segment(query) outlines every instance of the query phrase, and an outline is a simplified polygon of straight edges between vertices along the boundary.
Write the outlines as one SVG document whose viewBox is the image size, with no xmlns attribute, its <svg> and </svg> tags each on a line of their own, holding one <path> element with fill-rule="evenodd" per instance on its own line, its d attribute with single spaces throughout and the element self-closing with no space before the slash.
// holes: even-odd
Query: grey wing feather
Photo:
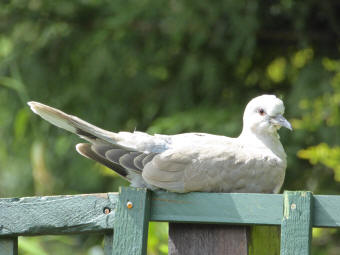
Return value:
<svg viewBox="0 0 340 255">
<path fill-rule="evenodd" d="M 147 155 L 142 161 L 142 164 L 144 168 L 145 166 L 145 165 L 151 161 L 152 161 L 152 159 L 156 156 L 154 155 L 158 155 L 155 153 L 151 153 Z"/>
<path fill-rule="evenodd" d="M 106 158 L 105 153 L 113 148 L 112 147 L 111 145 L 107 145 L 93 144 L 91 147 L 91 148 L 94 152 L 98 154 L 104 158 Z M 117 163 L 116 161 L 115 163 Z"/>
<path fill-rule="evenodd" d="M 123 177 L 131 182 L 133 186 L 140 187 L 151 187 L 150 185 L 146 184 L 141 175 L 143 169 L 139 169 L 134 163 L 136 158 L 142 159 L 149 155 L 139 152 L 134 152 L 128 151 L 121 149 L 112 149 L 112 146 L 106 145 L 94 145 L 86 143 L 76 145 L 77 152 L 86 157 L 94 160 L 114 170 Z M 151 156 L 154 157 L 154 155 Z"/>
<path fill-rule="evenodd" d="M 103 157 L 92 150 L 91 145 L 92 144 L 84 143 L 79 143 L 81 144 L 77 144 L 76 149 L 78 153 L 86 157 L 96 161 L 102 164 L 111 169 L 112 169 L 120 175 L 125 178 L 127 177 L 128 173 L 124 167 L 120 166 L 120 165 L 110 161 L 104 157 Z"/>
<path fill-rule="evenodd" d="M 120 164 L 119 161 L 122 156 L 128 153 L 129 152 L 121 149 L 110 149 L 112 150 L 108 150 L 105 154 L 105 157 L 112 162 L 119 164 Z"/>
<path fill-rule="evenodd" d="M 138 152 L 130 152 L 132 153 L 128 153 L 122 156 L 119 160 L 120 165 L 121 165 L 129 170 L 131 170 L 137 172 L 141 172 L 141 170 L 134 165 L 134 159 L 142 153 Z"/>
<path fill-rule="evenodd" d="M 144 167 L 144 166 L 142 162 L 144 158 L 148 156 L 148 154 L 143 154 L 145 153 L 141 154 L 134 158 L 134 164 L 138 169 L 142 170 Z"/>
</svg>

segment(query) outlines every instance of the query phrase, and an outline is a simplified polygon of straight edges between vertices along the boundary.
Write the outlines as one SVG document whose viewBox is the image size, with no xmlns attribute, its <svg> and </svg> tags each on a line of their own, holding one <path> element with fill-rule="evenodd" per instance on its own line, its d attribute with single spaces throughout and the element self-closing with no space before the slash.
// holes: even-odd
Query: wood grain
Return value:
<svg viewBox="0 0 340 255">
<path fill-rule="evenodd" d="M 316 227 L 340 227 L 340 196 L 338 195 L 313 195 L 313 211 L 314 215 L 313 226 Z"/>
<path fill-rule="evenodd" d="M 258 194 L 236 193 L 202 193 L 196 192 L 184 194 L 179 194 L 167 192 L 152 192 L 151 216 L 151 220 L 156 221 L 188 222 L 207 223 L 224 223 L 247 224 L 281 225 L 283 207 L 282 200 L 282 195 L 272 194 Z"/>
<path fill-rule="evenodd" d="M 41 197 L 11 198 L 0 199 L 0 236 L 36 235 L 57 234 L 66 234 L 92 232 L 112 233 L 113 225 L 118 197 L 118 193 L 104 193 L 99 194 Z M 259 194 L 199 193 L 179 194 L 157 191 L 151 192 L 151 208 L 150 221 L 164 221 L 188 223 L 217 223 L 271 225 L 281 225 L 283 214 L 283 195 Z M 313 195 L 314 203 L 313 208 L 314 216 L 313 227 L 340 227 L 340 196 Z M 103 212 L 105 208 L 112 210 L 108 215 Z"/>
<path fill-rule="evenodd" d="M 160 191 L 152 192 L 151 211 L 151 221 L 158 221 L 184 222 L 201 223 L 220 223 L 243 224 L 272 225 L 281 225 L 283 214 L 283 194 L 265 194 L 243 193 L 202 193 L 196 192 L 184 194 L 179 194 Z M 313 195 L 314 202 L 312 206 L 314 215 L 313 227 L 340 227 L 340 196 L 332 195 Z"/>
<path fill-rule="evenodd" d="M 311 192 L 299 191 L 284 191 L 284 215 L 281 227 L 281 255 L 309 255 L 311 246 L 312 234 L 312 223 L 313 217 L 312 213 L 313 203 L 313 197 Z"/>
<path fill-rule="evenodd" d="M 235 255 L 235 254 L 242 255 L 248 255 L 247 238 L 247 226 L 231 226 L 212 224 L 199 224 L 177 223 L 169 223 L 169 255 L 212 255 L 216 254 Z"/>
<path fill-rule="evenodd" d="M 60 196 L 34 197 L 7 199 L 0 199 L 0 236 L 27 235 L 60 234 L 65 234 L 91 232 L 100 232 L 112 231 L 115 212 L 115 207 L 117 199 L 117 195 L 104 193 L 99 194 Z M 103 212 L 106 207 L 111 211 L 108 215 Z"/>
<path fill-rule="evenodd" d="M 147 246 L 147 241 L 149 221 L 150 211 L 150 192 L 145 189 L 138 189 L 121 187 L 114 225 L 113 251 L 112 255 L 139 255 L 146 254 Z M 128 207 L 128 203 L 133 206 Z"/>
<path fill-rule="evenodd" d="M 189 255 L 204 254 L 249 255 L 280 255 L 280 229 L 276 226 L 241 226 L 209 224 L 169 223 L 169 255 Z"/>
</svg>

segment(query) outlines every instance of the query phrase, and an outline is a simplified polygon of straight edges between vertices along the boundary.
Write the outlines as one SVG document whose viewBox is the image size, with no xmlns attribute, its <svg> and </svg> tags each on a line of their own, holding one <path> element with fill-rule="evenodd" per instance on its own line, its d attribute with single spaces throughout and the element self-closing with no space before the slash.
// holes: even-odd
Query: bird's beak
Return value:
<svg viewBox="0 0 340 255">
<path fill-rule="evenodd" d="M 276 126 L 284 127 L 292 131 L 293 130 L 291 125 L 290 122 L 281 115 L 276 115 L 278 116 L 273 117 L 272 116 L 270 120 L 273 125 L 278 125 Z"/>
</svg>

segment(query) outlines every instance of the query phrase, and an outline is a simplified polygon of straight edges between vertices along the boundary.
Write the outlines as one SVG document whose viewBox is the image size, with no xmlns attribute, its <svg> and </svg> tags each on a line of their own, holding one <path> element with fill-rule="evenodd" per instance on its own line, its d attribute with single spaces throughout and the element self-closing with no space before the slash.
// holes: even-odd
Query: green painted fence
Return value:
<svg viewBox="0 0 340 255">
<path fill-rule="evenodd" d="M 17 236 L 24 236 L 58 234 L 87 233 L 96 232 L 105 235 L 104 248 L 105 254 L 146 254 L 147 235 L 149 221 L 161 221 L 183 223 L 210 223 L 242 225 L 274 225 L 281 226 L 281 255 L 293 254 L 299 255 L 310 254 L 311 238 L 312 227 L 340 227 L 340 196 L 332 196 L 314 195 L 310 192 L 300 191 L 287 191 L 281 194 L 202 193 L 177 194 L 163 191 L 153 192 L 144 189 L 122 188 L 119 193 L 88 194 L 80 195 L 15 198 L 8 198 L 0 199 L 0 255 L 17 254 Z M 113 228 L 116 233 L 113 239 Z"/>
</svg>

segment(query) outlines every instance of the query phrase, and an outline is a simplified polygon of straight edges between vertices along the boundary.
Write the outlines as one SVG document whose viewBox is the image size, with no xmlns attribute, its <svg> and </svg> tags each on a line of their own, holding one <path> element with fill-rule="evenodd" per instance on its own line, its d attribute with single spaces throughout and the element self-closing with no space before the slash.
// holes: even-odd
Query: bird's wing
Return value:
<svg viewBox="0 0 340 255">
<path fill-rule="evenodd" d="M 214 190 L 215 180 L 211 180 L 209 171 L 220 171 L 229 162 L 231 167 L 235 160 L 235 153 L 231 148 L 234 142 L 234 139 L 226 137 L 212 135 L 199 133 L 189 133 L 172 136 L 172 142 L 171 147 L 167 150 L 154 156 L 152 160 L 144 167 L 142 174 L 145 181 L 151 185 L 175 192 L 182 192 L 208 190 L 209 187 Z M 215 177 L 218 178 L 217 174 Z"/>
<path fill-rule="evenodd" d="M 206 145 L 199 145 L 195 147 L 194 144 L 190 144 L 186 147 L 177 147 L 156 155 L 143 169 L 142 176 L 147 183 L 157 187 L 171 191 L 180 193 L 196 191 L 207 192 L 245 192 L 272 193 L 277 187 L 282 185 L 284 174 L 285 165 L 277 158 L 269 156 L 266 151 L 259 152 L 259 148 L 248 148 L 244 149 L 237 139 L 226 143 Z"/>
<path fill-rule="evenodd" d="M 76 145 L 76 149 L 80 154 L 86 157 L 96 161 L 112 169 L 126 179 L 131 182 L 131 185 L 135 187 L 142 187 L 155 188 L 147 183 L 146 183 L 142 177 L 142 172 L 145 165 L 151 161 L 156 154 L 157 153 L 147 153 L 125 150 L 127 149 L 113 147 L 110 145 L 82 143 Z"/>
<path fill-rule="evenodd" d="M 158 154 L 149 162 L 144 167 L 142 174 L 143 178 L 147 183 L 160 188 L 171 191 L 178 192 L 185 192 L 185 173 L 188 165 L 192 164 L 194 157 L 195 156 L 189 153 L 183 154 L 171 150 L 167 153 Z"/>
</svg>

